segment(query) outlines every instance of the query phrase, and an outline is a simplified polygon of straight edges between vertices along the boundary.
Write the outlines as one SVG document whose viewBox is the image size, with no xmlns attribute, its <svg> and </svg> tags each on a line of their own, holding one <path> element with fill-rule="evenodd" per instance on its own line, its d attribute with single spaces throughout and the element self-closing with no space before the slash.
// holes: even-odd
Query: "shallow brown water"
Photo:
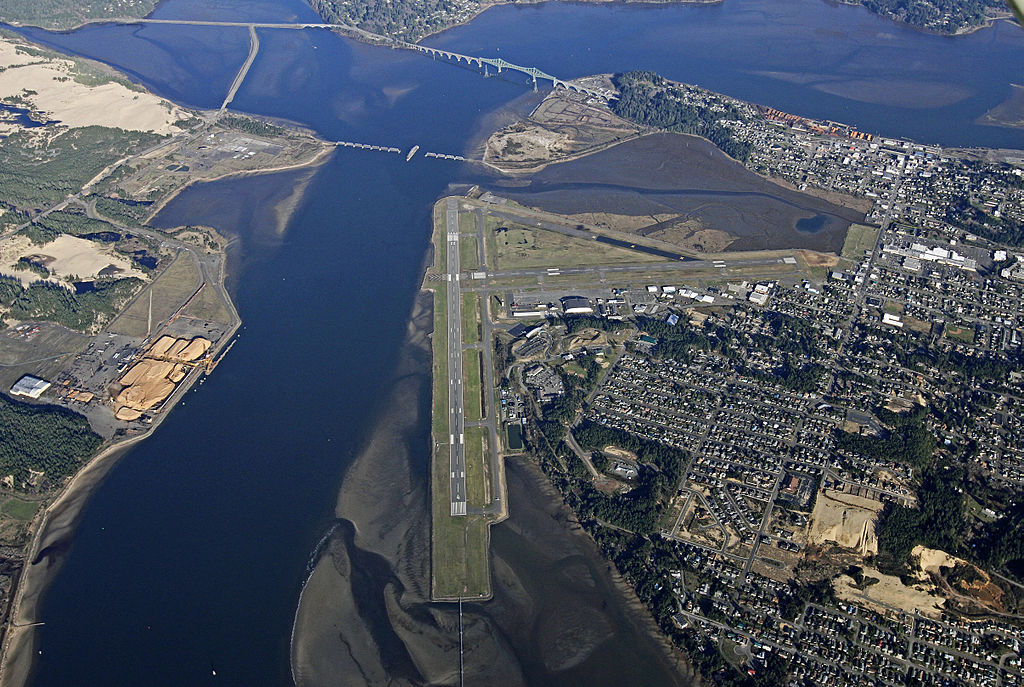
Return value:
<svg viewBox="0 0 1024 687">
<path fill-rule="evenodd" d="M 797 248 L 825 251 L 839 251 L 850 223 L 863 221 L 864 214 L 812 196 L 779 186 L 745 169 L 704 139 L 677 134 L 657 134 L 630 141 L 585 158 L 551 166 L 536 174 L 531 183 L 521 188 L 495 188 L 497 192 L 524 204 L 561 214 L 596 212 L 640 216 L 672 214 L 681 221 L 696 220 L 706 228 L 727 232 L 735 238 L 727 250 L 761 250 Z M 799 229 L 807 224 L 815 225 L 815 231 Z"/>
</svg>

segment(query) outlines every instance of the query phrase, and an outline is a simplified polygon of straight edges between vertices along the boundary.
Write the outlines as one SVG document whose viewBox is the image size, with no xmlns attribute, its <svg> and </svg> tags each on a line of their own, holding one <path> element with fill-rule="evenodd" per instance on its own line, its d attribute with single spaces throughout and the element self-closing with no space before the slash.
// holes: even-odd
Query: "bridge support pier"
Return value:
<svg viewBox="0 0 1024 687">
<path fill-rule="evenodd" d="M 537 83 L 537 79 L 536 75 L 533 75 L 532 80 L 533 87 L 533 91 L 536 92 L 538 89 Z"/>
</svg>

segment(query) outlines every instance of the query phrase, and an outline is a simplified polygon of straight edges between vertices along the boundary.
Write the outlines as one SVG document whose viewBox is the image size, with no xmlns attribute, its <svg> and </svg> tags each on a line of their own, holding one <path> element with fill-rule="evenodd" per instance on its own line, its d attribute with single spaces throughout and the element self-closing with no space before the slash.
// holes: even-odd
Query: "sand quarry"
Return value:
<svg viewBox="0 0 1024 687">
<path fill-rule="evenodd" d="M 145 411 L 150 410 L 163 402 L 186 376 L 194 363 L 204 357 L 212 344 L 209 340 L 199 337 L 189 340 L 165 335 L 152 344 L 140 361 L 130 368 L 120 381 L 122 388 L 114 400 L 116 408 L 115 418 L 125 421 L 137 420 Z"/>
<path fill-rule="evenodd" d="M 119 254 L 110 246 L 65 234 L 44 245 L 33 244 L 27 237 L 16 235 L 0 243 L 0 273 L 20 280 L 23 286 L 42 279 L 35 273 L 27 270 L 17 270 L 13 267 L 21 258 L 28 257 L 47 268 L 53 276 L 63 280 L 74 276 L 79 280 L 93 279 L 105 271 L 105 275 L 119 278 L 136 277 L 147 281 L 146 273 L 133 267 L 128 258 Z"/>
<path fill-rule="evenodd" d="M 817 499 L 812 515 L 809 534 L 809 543 L 819 546 L 830 542 L 844 548 L 854 550 L 864 557 L 878 554 L 878 545 L 875 529 L 877 515 L 883 509 L 883 504 L 879 501 L 834 490 L 824 490 Z"/>
<path fill-rule="evenodd" d="M 934 585 L 923 583 L 907 586 L 902 583 L 899 577 L 883 574 L 874 568 L 863 566 L 864 579 L 873 578 L 879 581 L 862 590 L 857 588 L 852 578 L 844 574 L 837 577 L 833 585 L 837 598 L 864 606 L 883 614 L 890 613 L 893 606 L 908 612 L 916 612 L 931 618 L 940 618 L 946 600 L 934 593 Z"/>
<path fill-rule="evenodd" d="M 17 51 L 17 46 L 27 44 L 8 37 L 0 37 L 0 97 L 21 96 L 49 117 L 70 128 L 84 127 L 93 125 L 168 135 L 181 132 L 174 122 L 191 117 L 187 111 L 165 100 L 147 92 L 133 90 L 119 83 L 112 82 L 91 87 L 73 80 L 80 68 L 73 60 L 50 57 L 38 57 Z M 17 124 L 0 122 L 0 133 L 10 133 L 21 128 Z"/>
</svg>

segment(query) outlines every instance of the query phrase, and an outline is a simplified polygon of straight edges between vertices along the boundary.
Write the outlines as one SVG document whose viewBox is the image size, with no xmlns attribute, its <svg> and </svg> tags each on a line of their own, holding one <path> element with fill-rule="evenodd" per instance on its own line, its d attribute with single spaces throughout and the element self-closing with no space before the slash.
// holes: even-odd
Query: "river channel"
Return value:
<svg viewBox="0 0 1024 687">
<path fill-rule="evenodd" d="M 292 633 L 300 593 L 311 571 L 333 565 L 332 577 L 314 577 L 330 594 L 318 621 L 304 626 L 338 667 L 333 684 L 453 684 L 451 607 L 423 602 L 426 465 L 429 454 L 428 362 L 416 298 L 427 248 L 431 203 L 450 189 L 494 181 L 477 169 L 446 161 L 341 148 L 321 169 L 197 185 L 166 207 L 157 224 L 208 223 L 237 238 L 231 281 L 244 327 L 232 352 L 158 429 L 117 464 L 87 504 L 58 573 L 42 600 L 32 685 L 291 685 Z M 641 68 L 794 113 L 848 122 L 866 131 L 942 144 L 1024 148 L 1024 130 L 978 125 L 978 117 L 1007 99 L 1024 63 L 1024 31 L 1006 22 L 955 40 L 906 30 L 857 8 L 810 0 L 729 0 L 711 6 L 550 4 L 497 8 L 425 42 L 464 53 L 500 57 L 565 77 Z M 510 478 L 512 517 L 493 532 L 496 599 L 467 609 L 472 635 L 468 684 L 593 685 L 685 684 L 592 548 L 527 465 L 515 465 Z M 490 77 L 411 53 L 367 46 L 320 31 L 260 30 L 261 50 L 232 108 L 301 123 L 327 138 L 459 154 L 472 148 L 483 124 L 513 101 L 529 108 L 525 83 Z M 32 39 L 113 64 L 168 98 L 193 107 L 217 107 L 249 49 L 245 28 L 95 26 L 64 34 L 24 30 Z M 317 21 L 301 0 L 165 0 L 155 17 L 226 20 Z M 362 647 L 370 662 L 340 656 L 340 646 Z M 281 213 L 296 188 L 305 191 L 292 214 Z M 308 684 L 326 667 L 309 666 Z"/>
</svg>

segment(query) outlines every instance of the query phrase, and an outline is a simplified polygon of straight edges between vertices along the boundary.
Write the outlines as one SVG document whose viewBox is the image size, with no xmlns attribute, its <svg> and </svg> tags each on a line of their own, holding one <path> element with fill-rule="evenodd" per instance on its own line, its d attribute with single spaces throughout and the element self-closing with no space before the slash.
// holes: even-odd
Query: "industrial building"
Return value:
<svg viewBox="0 0 1024 687">
<path fill-rule="evenodd" d="M 50 382 L 31 375 L 24 375 L 11 387 L 10 391 L 11 395 L 28 397 L 33 399 L 37 399 L 51 386 Z"/>
</svg>

